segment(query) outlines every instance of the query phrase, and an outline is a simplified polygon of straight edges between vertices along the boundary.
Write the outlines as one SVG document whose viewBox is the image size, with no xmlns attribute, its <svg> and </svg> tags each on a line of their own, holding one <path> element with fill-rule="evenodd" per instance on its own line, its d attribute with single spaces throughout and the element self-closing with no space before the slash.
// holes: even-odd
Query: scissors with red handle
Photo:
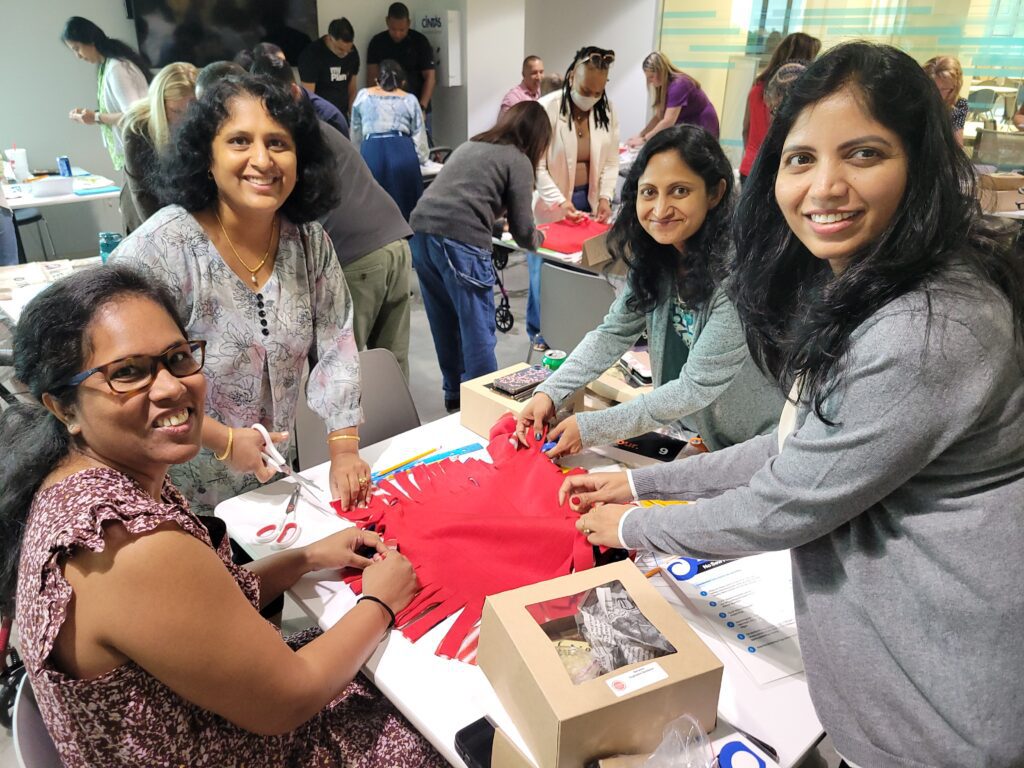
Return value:
<svg viewBox="0 0 1024 768">
<path fill-rule="evenodd" d="M 281 522 L 265 525 L 256 531 L 255 542 L 262 544 L 269 544 L 275 548 L 287 548 L 297 540 L 301 532 L 300 526 L 295 520 L 295 511 L 301 487 L 296 487 L 289 499 Z"/>
</svg>

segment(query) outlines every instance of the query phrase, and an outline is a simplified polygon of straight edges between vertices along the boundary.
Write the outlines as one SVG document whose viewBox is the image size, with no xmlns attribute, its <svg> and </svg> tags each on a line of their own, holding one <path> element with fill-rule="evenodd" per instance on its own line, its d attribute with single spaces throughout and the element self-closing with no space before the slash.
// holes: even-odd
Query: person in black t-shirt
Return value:
<svg viewBox="0 0 1024 768">
<path fill-rule="evenodd" d="M 357 77 L 360 67 L 360 57 L 354 45 L 354 31 L 350 22 L 345 17 L 331 21 L 326 35 L 307 46 L 299 58 L 298 67 L 302 85 L 310 91 L 331 102 L 348 118 L 357 87 Z"/>
<path fill-rule="evenodd" d="M 411 22 L 408 8 L 404 3 L 396 2 L 390 5 L 386 19 L 387 30 L 379 33 L 372 38 L 367 49 L 367 81 L 370 86 L 375 84 L 381 62 L 388 59 L 397 61 L 407 75 L 404 89 L 417 97 L 424 112 L 428 133 L 431 125 L 431 99 L 436 83 L 436 76 L 433 50 L 431 44 L 422 33 L 410 29 Z"/>
</svg>

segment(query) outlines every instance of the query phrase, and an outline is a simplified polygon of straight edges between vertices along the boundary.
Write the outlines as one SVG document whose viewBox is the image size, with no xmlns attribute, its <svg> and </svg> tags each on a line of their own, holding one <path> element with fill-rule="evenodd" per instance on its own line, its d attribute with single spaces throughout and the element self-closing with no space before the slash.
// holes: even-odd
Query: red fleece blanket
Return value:
<svg viewBox="0 0 1024 768">
<path fill-rule="evenodd" d="M 547 224 L 543 224 L 538 227 L 544 234 L 545 238 L 542 244 L 543 248 L 561 253 L 570 254 L 581 252 L 585 241 L 598 236 L 608 231 L 610 226 L 587 217 L 578 223 L 573 223 L 565 219 Z"/>
</svg>

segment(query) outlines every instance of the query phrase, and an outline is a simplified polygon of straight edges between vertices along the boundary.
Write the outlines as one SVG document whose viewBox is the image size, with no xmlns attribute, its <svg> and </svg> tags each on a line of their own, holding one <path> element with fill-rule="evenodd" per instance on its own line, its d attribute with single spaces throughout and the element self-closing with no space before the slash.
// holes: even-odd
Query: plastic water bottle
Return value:
<svg viewBox="0 0 1024 768">
<path fill-rule="evenodd" d="M 99 254 L 103 263 L 106 263 L 109 256 L 115 249 L 122 240 L 122 234 L 115 232 L 99 232 Z"/>
</svg>

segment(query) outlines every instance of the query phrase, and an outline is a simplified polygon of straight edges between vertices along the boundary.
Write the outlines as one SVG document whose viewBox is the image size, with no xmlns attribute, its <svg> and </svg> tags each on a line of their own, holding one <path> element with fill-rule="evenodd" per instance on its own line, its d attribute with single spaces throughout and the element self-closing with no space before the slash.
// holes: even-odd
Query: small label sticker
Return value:
<svg viewBox="0 0 1024 768">
<path fill-rule="evenodd" d="M 667 673 L 656 661 L 634 669 L 625 673 L 609 679 L 605 682 L 618 698 L 668 678 Z"/>
</svg>

